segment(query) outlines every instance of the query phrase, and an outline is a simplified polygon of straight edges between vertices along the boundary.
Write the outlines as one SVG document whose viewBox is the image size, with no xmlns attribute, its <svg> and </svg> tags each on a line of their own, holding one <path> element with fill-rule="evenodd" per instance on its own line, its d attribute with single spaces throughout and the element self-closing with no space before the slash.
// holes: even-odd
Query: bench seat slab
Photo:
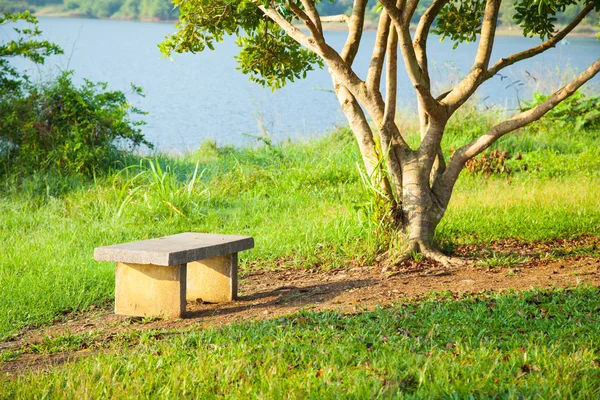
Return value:
<svg viewBox="0 0 600 400">
<path fill-rule="evenodd" d="M 94 252 L 94 258 L 98 261 L 107 261 L 168 266 L 177 265 L 204 259 L 240 252 L 254 247 L 254 241 L 252 237 L 242 236 L 186 232 L 165 237 L 96 248 Z"/>
<path fill-rule="evenodd" d="M 186 296 L 188 301 L 195 301 L 216 303 L 231 301 L 237 299 L 237 264 L 238 260 L 237 253 L 211 258 L 198 261 L 187 263 L 187 292 Z"/>
<path fill-rule="evenodd" d="M 162 266 L 116 262 L 115 313 L 119 315 L 154 317 L 179 318 L 185 313 L 186 305 L 186 265 Z"/>
</svg>

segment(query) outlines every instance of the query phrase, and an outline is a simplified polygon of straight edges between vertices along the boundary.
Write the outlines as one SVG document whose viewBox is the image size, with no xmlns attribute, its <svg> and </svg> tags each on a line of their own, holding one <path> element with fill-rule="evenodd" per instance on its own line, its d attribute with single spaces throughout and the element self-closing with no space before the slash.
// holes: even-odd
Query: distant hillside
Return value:
<svg viewBox="0 0 600 400">
<path fill-rule="evenodd" d="M 92 18 L 106 18 L 140 20 L 172 20 L 178 18 L 178 14 L 169 0 L 15 0 L 0 0 L 0 11 L 11 12 L 29 10 L 45 15 L 77 15 Z"/>
<path fill-rule="evenodd" d="M 170 0 L 0 0 L 0 12 L 12 12 L 28 10 L 37 12 L 41 15 L 60 15 L 64 16 L 75 15 L 93 18 L 104 18 L 142 20 L 172 20 L 178 18 L 178 11 L 174 9 Z M 336 0 L 332 2 L 328 1 L 321 1 L 317 7 L 322 15 L 331 15 L 347 13 L 353 4 L 353 0 Z M 512 28 L 512 16 L 514 12 L 514 5 L 512 0 L 507 0 L 502 3 L 500 20 L 504 28 Z M 564 13 L 557 16 L 558 24 L 567 24 L 581 9 L 583 5 L 570 5 Z M 423 0 L 419 6 L 413 18 L 413 22 L 417 21 L 433 0 Z M 367 20 L 375 21 L 378 13 L 375 9 L 376 0 L 369 0 L 369 5 L 367 13 Z M 592 13 L 588 18 L 587 24 L 596 26 L 599 20 L 597 13 Z"/>
</svg>

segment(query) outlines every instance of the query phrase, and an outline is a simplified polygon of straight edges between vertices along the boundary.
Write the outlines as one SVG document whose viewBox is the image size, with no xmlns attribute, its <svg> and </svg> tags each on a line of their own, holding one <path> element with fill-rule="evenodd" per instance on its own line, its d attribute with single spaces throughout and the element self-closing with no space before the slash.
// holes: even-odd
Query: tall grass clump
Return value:
<svg viewBox="0 0 600 400">
<path fill-rule="evenodd" d="M 120 217 L 138 198 L 142 199 L 149 210 L 158 210 L 166 206 L 170 212 L 169 219 L 173 217 L 174 213 L 184 217 L 188 214 L 195 213 L 199 207 L 195 199 L 201 196 L 205 190 L 197 191 L 197 184 L 201 179 L 203 171 L 199 174 L 197 162 L 192 175 L 188 181 L 180 182 L 175 170 L 169 165 L 162 167 L 158 160 L 142 159 L 139 164 L 127 167 L 118 172 L 113 179 L 113 187 L 119 188 L 118 195 L 120 203 L 115 216 Z M 126 176 L 123 182 L 122 174 Z M 128 176 L 133 172 L 133 177 Z"/>
</svg>

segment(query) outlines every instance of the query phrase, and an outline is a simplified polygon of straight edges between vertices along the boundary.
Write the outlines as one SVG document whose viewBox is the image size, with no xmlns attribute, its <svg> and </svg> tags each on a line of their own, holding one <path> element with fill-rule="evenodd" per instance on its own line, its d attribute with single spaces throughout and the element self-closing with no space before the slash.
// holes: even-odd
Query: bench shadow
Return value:
<svg viewBox="0 0 600 400">
<path fill-rule="evenodd" d="M 373 285 L 377 281 L 370 279 L 360 279 L 356 280 L 335 282 L 325 282 L 321 284 L 308 286 L 299 286 L 291 285 L 281 286 L 271 290 L 247 294 L 238 297 L 234 302 L 228 303 L 195 305 L 192 303 L 188 303 L 188 310 L 183 317 L 189 319 L 194 319 L 218 315 L 220 316 L 239 313 L 255 308 L 279 308 L 283 309 L 293 307 L 301 307 L 310 304 L 327 302 L 339 296 L 346 291 L 366 287 Z M 189 310 L 190 308 L 201 307 L 201 309 Z"/>
</svg>

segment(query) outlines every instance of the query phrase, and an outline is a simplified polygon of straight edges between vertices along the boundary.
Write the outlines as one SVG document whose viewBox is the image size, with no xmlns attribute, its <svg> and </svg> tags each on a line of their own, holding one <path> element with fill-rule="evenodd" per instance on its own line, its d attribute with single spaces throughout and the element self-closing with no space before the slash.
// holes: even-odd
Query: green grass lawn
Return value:
<svg viewBox="0 0 600 400">
<path fill-rule="evenodd" d="M 269 321 L 234 325 L 223 328 L 183 332 L 153 331 L 123 334 L 109 346 L 80 361 L 58 367 L 49 372 L 27 373 L 13 380 L 0 378 L 0 398 L 13 399 L 48 398 L 213 398 L 220 397 L 246 399 L 315 398 L 541 398 L 598 398 L 600 394 L 600 358 L 597 327 L 600 323 L 600 293 L 598 288 L 582 287 L 576 289 L 481 295 L 458 298 L 441 294 L 416 302 L 403 302 L 373 311 L 351 315 L 332 312 L 303 312 Z M 85 348 L 84 341 L 71 336 L 72 349 Z M 40 350 L 53 351 L 51 345 Z"/>
<path fill-rule="evenodd" d="M 358 167 L 360 157 L 350 132 L 341 130 L 309 142 L 239 149 L 227 147 L 219 148 L 207 142 L 199 150 L 184 157 L 159 156 L 150 160 L 132 161 L 129 168 L 89 181 L 66 177 L 36 176 L 18 183 L 6 182 L 0 200 L 0 340 L 25 327 L 48 323 L 65 312 L 84 309 L 113 299 L 114 265 L 92 261 L 93 247 L 189 231 L 252 235 L 256 242 L 256 248 L 241 255 L 242 271 L 248 273 L 249 267 L 304 266 L 338 267 L 353 261 L 368 263 L 386 246 L 378 229 L 372 200 L 362 183 Z M 502 140 L 497 146 L 523 157 L 506 161 L 513 173 L 488 176 L 464 171 L 447 213 L 438 230 L 438 238 L 446 244 L 483 243 L 494 239 L 515 238 L 525 241 L 575 237 L 587 234 L 600 234 L 600 152 L 597 130 L 567 134 L 572 127 L 544 123 Z M 491 123 L 489 114 L 460 115 L 449 130 L 446 146 L 449 150 L 465 143 Z"/>
<path fill-rule="evenodd" d="M 599 397 L 600 373 L 598 367 L 598 291 L 591 287 L 570 291 L 533 292 L 524 294 L 492 295 L 493 299 L 462 299 L 438 298 L 355 315 L 301 313 L 278 320 L 196 332 L 164 335 L 156 332 L 129 335 L 105 352 L 47 374 L 26 375 L 13 381 L 0 382 L 0 398 L 61 397 L 212 397 L 222 395 L 238 398 L 331 397 L 445 397 L 449 398 L 484 397 L 497 392 L 501 397 Z M 240 149 L 207 144 L 182 158 L 160 155 L 149 160 L 132 160 L 128 168 L 88 181 L 75 177 L 39 176 L 4 183 L 0 197 L 0 341 L 28 327 L 51 323 L 67 313 L 112 301 L 114 293 L 114 264 L 92 261 L 93 247 L 189 231 L 252 235 L 257 247 L 240 255 L 243 274 L 256 268 L 337 267 L 356 261 L 367 264 L 387 246 L 377 226 L 375 207 L 357 169 L 360 158 L 350 133 L 341 130 L 312 141 Z M 597 128 L 575 133 L 573 126 L 542 122 L 501 141 L 495 148 L 508 151 L 510 174 L 463 172 L 437 236 L 447 247 L 502 239 L 547 240 L 600 234 L 600 132 Z M 494 116 L 465 114 L 454 122 L 444 145 L 449 153 L 491 124 Z M 14 356 L 4 352 L 0 363 Z M 75 345 L 85 339 L 73 338 Z"/>
</svg>

